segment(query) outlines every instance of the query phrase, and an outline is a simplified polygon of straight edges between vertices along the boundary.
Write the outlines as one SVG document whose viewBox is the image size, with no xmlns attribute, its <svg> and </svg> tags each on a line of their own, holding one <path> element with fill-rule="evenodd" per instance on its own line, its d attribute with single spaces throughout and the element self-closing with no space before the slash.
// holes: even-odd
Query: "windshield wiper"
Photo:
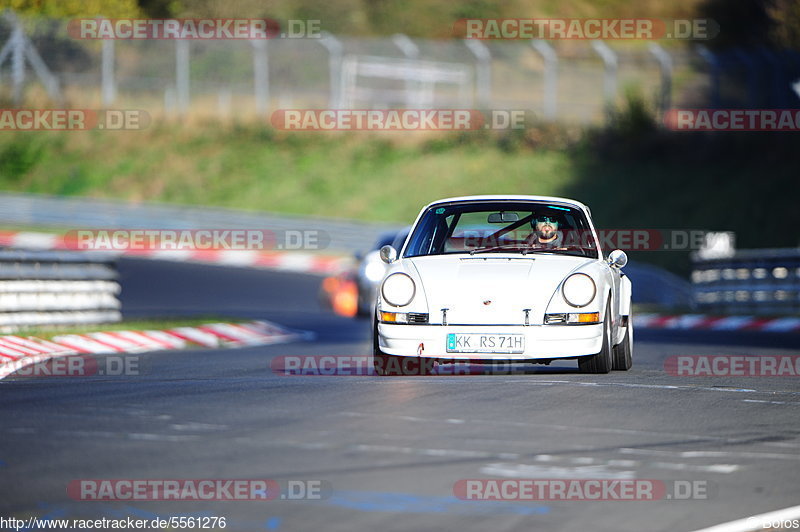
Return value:
<svg viewBox="0 0 800 532">
<path fill-rule="evenodd" d="M 518 250 L 524 255 L 531 253 L 536 254 L 540 253 L 565 255 L 574 256 L 587 256 L 586 250 L 582 248 L 572 248 L 568 247 L 552 248 L 533 246 L 522 246 L 517 244 L 507 245 L 502 245 L 483 248 L 474 249 L 470 251 L 470 255 L 474 255 L 480 253 L 486 253 L 507 250 Z"/>
<path fill-rule="evenodd" d="M 531 248 L 528 246 L 521 246 L 517 244 L 513 244 L 511 245 L 507 244 L 505 245 L 501 245 L 483 248 L 477 248 L 470 251 L 470 255 L 474 255 L 478 253 L 486 253 L 495 251 L 508 250 L 520 250 L 524 256 Z"/>
</svg>

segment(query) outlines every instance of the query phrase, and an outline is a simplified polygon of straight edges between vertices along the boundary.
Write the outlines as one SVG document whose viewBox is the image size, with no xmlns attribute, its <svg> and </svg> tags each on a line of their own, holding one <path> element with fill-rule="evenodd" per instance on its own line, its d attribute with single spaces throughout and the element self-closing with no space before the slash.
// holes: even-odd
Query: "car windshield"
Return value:
<svg viewBox="0 0 800 532">
<path fill-rule="evenodd" d="M 587 218 L 580 209 L 567 205 L 539 202 L 467 202 L 432 206 L 421 217 L 410 238 L 403 257 L 412 257 L 432 255 L 494 253 L 550 253 L 598 258 L 597 247 Z"/>
</svg>

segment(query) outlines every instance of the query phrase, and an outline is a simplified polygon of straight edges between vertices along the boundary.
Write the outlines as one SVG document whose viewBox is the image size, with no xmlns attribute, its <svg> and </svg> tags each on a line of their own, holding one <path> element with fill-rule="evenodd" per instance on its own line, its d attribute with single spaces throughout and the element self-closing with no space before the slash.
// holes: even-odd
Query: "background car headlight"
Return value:
<svg viewBox="0 0 800 532">
<path fill-rule="evenodd" d="M 590 276 L 580 273 L 576 273 L 567 278 L 562 287 L 562 293 L 567 303 L 574 307 L 583 307 L 589 304 L 594 298 L 596 294 L 596 285 Z"/>
<path fill-rule="evenodd" d="M 415 285 L 413 281 L 407 274 L 401 273 L 395 273 L 386 278 L 381 289 L 384 299 L 393 306 L 404 306 L 411 302 L 415 294 Z"/>
<path fill-rule="evenodd" d="M 385 273 L 386 269 L 386 265 L 382 262 L 376 256 L 376 260 L 371 260 L 365 264 L 364 270 L 364 274 L 365 278 L 376 285 L 382 278 Z"/>
</svg>

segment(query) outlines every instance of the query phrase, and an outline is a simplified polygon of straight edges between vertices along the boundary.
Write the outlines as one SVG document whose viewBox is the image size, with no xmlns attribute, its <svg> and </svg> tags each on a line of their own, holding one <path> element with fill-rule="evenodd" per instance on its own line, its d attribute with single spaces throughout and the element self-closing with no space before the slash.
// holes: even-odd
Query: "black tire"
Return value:
<svg viewBox="0 0 800 532">
<path fill-rule="evenodd" d="M 612 370 L 628 371 L 632 366 L 632 348 L 633 334 L 632 316 L 628 316 L 628 319 L 625 336 L 620 344 L 614 347 Z"/>
<path fill-rule="evenodd" d="M 389 356 L 380 351 L 378 336 L 378 328 L 377 319 L 374 319 L 373 334 L 373 365 L 376 375 L 381 376 L 386 376 L 387 374 L 385 370 L 388 366 L 386 357 Z"/>
<path fill-rule="evenodd" d="M 600 374 L 605 374 L 609 373 L 612 367 L 612 357 L 611 334 L 610 313 L 608 305 L 603 323 L 603 344 L 600 352 L 594 355 L 583 357 L 578 359 L 579 372 L 583 373 Z"/>
<path fill-rule="evenodd" d="M 373 354 L 373 364 L 375 375 L 380 376 L 389 376 L 393 374 L 389 371 L 387 371 L 387 368 L 393 367 L 396 365 L 391 361 L 392 355 L 388 355 L 378 351 Z"/>
</svg>

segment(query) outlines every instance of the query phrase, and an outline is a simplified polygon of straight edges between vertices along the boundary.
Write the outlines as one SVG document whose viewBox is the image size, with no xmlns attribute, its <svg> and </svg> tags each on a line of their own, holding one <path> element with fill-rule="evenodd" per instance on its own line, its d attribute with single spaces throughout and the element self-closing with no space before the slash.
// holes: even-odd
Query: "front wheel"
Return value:
<svg viewBox="0 0 800 532">
<path fill-rule="evenodd" d="M 617 346 L 614 347 L 614 357 L 612 370 L 628 371 L 632 366 L 633 329 L 632 316 L 628 316 L 628 318 L 625 335 L 622 342 Z"/>
<path fill-rule="evenodd" d="M 580 373 L 603 374 L 609 373 L 612 367 L 612 357 L 610 313 L 607 306 L 603 323 L 603 344 L 600 352 L 594 355 L 584 357 L 577 359 Z"/>
<path fill-rule="evenodd" d="M 387 354 L 381 351 L 378 336 L 378 331 L 377 322 L 375 320 L 373 330 L 373 366 L 376 376 L 414 376 L 431 375 L 435 374 L 435 363 L 434 359 L 423 358 L 419 357 L 409 357 Z"/>
</svg>

